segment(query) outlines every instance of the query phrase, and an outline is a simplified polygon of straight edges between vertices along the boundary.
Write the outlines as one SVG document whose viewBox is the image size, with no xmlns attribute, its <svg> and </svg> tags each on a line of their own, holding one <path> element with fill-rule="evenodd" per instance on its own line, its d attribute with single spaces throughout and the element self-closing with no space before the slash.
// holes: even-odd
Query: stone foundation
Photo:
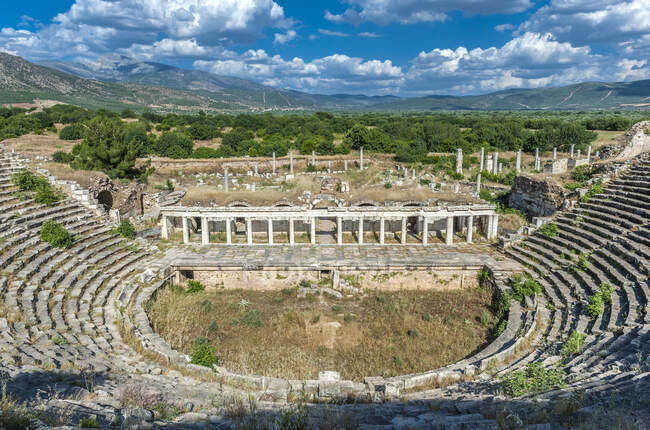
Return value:
<svg viewBox="0 0 650 430">
<path fill-rule="evenodd" d="M 275 291 L 298 285 L 304 279 L 316 284 L 321 280 L 326 279 L 321 285 L 328 288 L 343 289 L 347 286 L 358 287 L 372 290 L 393 291 L 418 289 L 425 290 L 450 290 L 464 288 L 470 288 L 478 286 L 477 275 L 477 269 L 457 268 L 448 268 L 391 270 L 338 270 L 332 271 L 322 270 L 207 270 L 203 268 L 199 270 L 180 270 L 176 272 L 176 281 L 183 284 L 187 279 L 193 279 L 202 283 L 209 290 L 224 289 L 241 289 L 259 291 Z"/>
</svg>

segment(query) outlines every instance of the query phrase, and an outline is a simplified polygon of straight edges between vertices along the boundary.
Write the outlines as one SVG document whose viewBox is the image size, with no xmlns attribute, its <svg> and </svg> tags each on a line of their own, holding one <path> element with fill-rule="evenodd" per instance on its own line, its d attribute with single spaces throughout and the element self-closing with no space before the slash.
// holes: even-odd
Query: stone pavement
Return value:
<svg viewBox="0 0 650 430">
<path fill-rule="evenodd" d="M 445 245 L 436 246 L 406 245 L 366 245 L 362 246 L 352 245 L 326 245 L 321 244 L 314 246 L 310 245 L 292 246 L 253 246 L 239 245 L 227 246 L 177 247 L 167 253 L 166 260 L 178 267 L 240 267 L 248 270 L 269 267 L 306 268 L 310 269 L 353 268 L 370 268 L 374 269 L 440 267 L 478 268 L 487 264 L 496 269 L 507 271 L 516 270 L 521 266 L 511 260 L 501 258 L 494 248 L 488 245 L 457 245 L 451 248 Z"/>
</svg>

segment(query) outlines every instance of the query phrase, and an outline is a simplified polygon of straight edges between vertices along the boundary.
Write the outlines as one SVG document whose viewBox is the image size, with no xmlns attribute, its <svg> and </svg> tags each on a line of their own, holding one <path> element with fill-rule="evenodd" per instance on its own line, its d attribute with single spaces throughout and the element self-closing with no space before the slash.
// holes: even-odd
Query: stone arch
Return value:
<svg viewBox="0 0 650 430">
<path fill-rule="evenodd" d="M 273 207 L 295 207 L 295 205 L 291 202 L 287 200 L 283 199 L 276 202 L 271 205 Z"/>
<path fill-rule="evenodd" d="M 354 204 L 355 207 L 379 207 L 380 205 L 379 203 L 373 200 L 363 200 Z"/>
<path fill-rule="evenodd" d="M 252 207 L 252 206 L 249 202 L 242 200 L 236 200 L 227 204 L 226 207 L 232 208 L 237 207 Z"/>
<path fill-rule="evenodd" d="M 406 201 L 401 204 L 402 207 L 424 207 L 429 205 L 425 202 L 414 200 L 409 200 L 411 201 Z"/>
<path fill-rule="evenodd" d="M 113 197 L 110 191 L 106 190 L 103 190 L 98 193 L 96 198 L 97 198 L 98 203 L 103 206 L 103 208 L 107 211 L 111 210 L 113 206 Z"/>
</svg>

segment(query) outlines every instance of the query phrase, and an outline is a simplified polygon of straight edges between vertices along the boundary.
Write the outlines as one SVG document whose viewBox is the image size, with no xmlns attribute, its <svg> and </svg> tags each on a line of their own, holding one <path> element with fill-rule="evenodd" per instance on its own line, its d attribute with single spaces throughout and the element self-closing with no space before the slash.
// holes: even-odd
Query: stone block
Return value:
<svg viewBox="0 0 650 430">
<path fill-rule="evenodd" d="M 558 159 L 547 162 L 544 166 L 544 173 L 553 174 L 561 174 L 566 172 L 568 167 L 568 159 L 564 158 L 562 159 Z"/>
</svg>

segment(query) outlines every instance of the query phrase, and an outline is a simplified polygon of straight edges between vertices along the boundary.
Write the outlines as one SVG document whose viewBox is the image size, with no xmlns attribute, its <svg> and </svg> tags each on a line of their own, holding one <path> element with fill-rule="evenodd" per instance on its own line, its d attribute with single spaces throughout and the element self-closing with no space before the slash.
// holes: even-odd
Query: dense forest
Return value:
<svg viewBox="0 0 650 430">
<path fill-rule="evenodd" d="M 397 161 L 411 163 L 435 163 L 438 159 L 433 153 L 446 153 L 461 147 L 465 152 L 474 152 L 483 147 L 494 150 L 550 151 L 554 147 L 565 151 L 571 144 L 584 150 L 598 135 L 592 130 L 626 130 L 637 121 L 650 118 L 650 112 L 545 112 L 479 113 L 475 112 L 402 114 L 334 114 L 321 112 L 301 115 L 247 114 L 233 115 L 195 115 L 159 114 L 149 111 L 139 114 L 128 110 L 118 113 L 106 110 L 93 111 L 69 105 L 56 105 L 39 113 L 15 108 L 0 108 L 0 140 L 29 133 L 57 132 L 53 124 L 64 124 L 59 133 L 60 139 L 80 141 L 70 153 L 55 153 L 55 160 L 68 163 L 75 169 L 102 170 L 112 177 L 137 177 L 144 173 L 134 168 L 136 158 L 156 155 L 177 158 L 213 158 L 239 156 L 285 156 L 291 149 L 308 155 L 313 151 L 320 155 L 345 154 L 363 147 L 367 152 L 393 153 Z M 194 147 L 194 141 L 220 138 L 218 147 Z"/>
</svg>

